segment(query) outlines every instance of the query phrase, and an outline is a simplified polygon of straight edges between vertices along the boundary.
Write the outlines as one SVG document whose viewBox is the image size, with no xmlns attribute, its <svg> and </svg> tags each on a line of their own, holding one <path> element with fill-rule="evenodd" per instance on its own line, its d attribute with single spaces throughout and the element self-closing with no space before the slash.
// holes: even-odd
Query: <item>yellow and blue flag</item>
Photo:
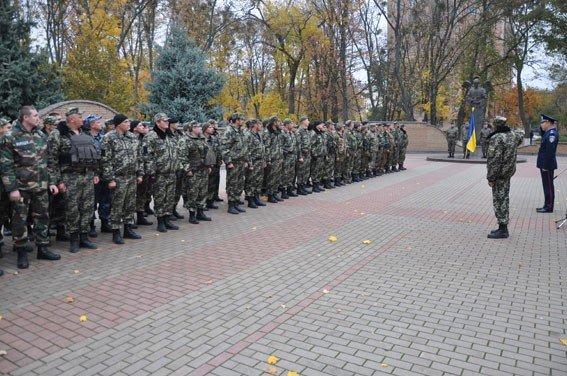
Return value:
<svg viewBox="0 0 567 376">
<path fill-rule="evenodd" d="M 475 125 L 474 118 L 474 106 L 472 109 L 469 123 L 468 140 L 466 147 L 467 150 L 473 153 L 475 152 L 477 146 L 476 139 Z"/>
</svg>

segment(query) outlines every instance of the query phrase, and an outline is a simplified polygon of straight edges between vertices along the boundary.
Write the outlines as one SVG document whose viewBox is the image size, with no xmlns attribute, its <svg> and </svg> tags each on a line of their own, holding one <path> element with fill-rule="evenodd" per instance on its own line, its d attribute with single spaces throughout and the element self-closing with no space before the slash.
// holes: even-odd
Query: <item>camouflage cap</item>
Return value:
<svg viewBox="0 0 567 376">
<path fill-rule="evenodd" d="M 236 121 L 237 120 L 245 120 L 245 119 L 242 114 L 238 113 L 233 113 L 230 117 L 229 121 L 232 122 Z"/>
<path fill-rule="evenodd" d="M 284 118 L 283 124 L 285 125 L 292 124 L 293 122 L 291 119 L 287 118 L 285 120 Z"/>
<path fill-rule="evenodd" d="M 47 116 L 43 121 L 44 125 L 53 125 L 57 124 L 57 117 L 53 116 Z"/>
<path fill-rule="evenodd" d="M 1 119 L 0 117 L 0 127 L 2 127 L 10 123 L 10 121 L 6 118 L 2 117 Z"/>
<path fill-rule="evenodd" d="M 154 117 L 154 122 L 160 121 L 161 120 L 165 120 L 165 121 L 169 120 L 169 117 L 164 113 L 157 113 Z"/>
<path fill-rule="evenodd" d="M 210 119 L 208 120 L 208 124 L 214 125 L 212 124 L 217 124 L 217 121 L 214 119 Z"/>
<path fill-rule="evenodd" d="M 493 122 L 495 126 L 500 126 L 505 125 L 506 121 L 507 123 L 507 118 L 501 116 L 497 116 L 496 118 L 495 116 L 494 122 Z"/>
<path fill-rule="evenodd" d="M 76 114 L 82 115 L 83 113 L 83 111 L 79 111 L 81 110 L 77 107 L 70 107 L 72 108 L 68 108 L 65 114 L 66 117 Z"/>
<path fill-rule="evenodd" d="M 309 119 L 308 118 L 307 116 L 303 116 L 299 118 L 299 122 L 302 122 Z"/>
</svg>

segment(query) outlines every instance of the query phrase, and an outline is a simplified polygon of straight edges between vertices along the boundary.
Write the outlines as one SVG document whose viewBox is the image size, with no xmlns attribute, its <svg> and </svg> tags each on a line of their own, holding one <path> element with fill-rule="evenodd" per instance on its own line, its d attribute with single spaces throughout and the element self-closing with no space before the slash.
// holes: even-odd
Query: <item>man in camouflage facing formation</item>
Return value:
<svg viewBox="0 0 567 376">
<path fill-rule="evenodd" d="M 458 130 L 455 126 L 454 122 L 452 120 L 450 126 L 450 127 L 445 133 L 446 138 L 448 146 L 448 158 L 454 158 L 455 149 L 456 147 L 456 143 L 458 139 Z"/>
<path fill-rule="evenodd" d="M 494 211 L 499 227 L 486 236 L 492 239 L 509 238 L 508 225 L 509 220 L 509 199 L 510 183 L 511 177 L 516 173 L 516 160 L 517 148 L 522 141 L 522 135 L 511 130 L 506 124 L 506 118 L 500 117 L 496 117 L 494 121 L 495 132 L 488 136 L 488 141 L 487 178 L 488 184 L 492 189 Z"/>
</svg>

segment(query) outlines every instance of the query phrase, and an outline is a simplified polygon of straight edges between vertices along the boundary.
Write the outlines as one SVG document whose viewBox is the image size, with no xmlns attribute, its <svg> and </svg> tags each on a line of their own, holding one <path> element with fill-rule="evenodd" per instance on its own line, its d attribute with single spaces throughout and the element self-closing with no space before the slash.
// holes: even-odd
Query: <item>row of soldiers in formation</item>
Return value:
<svg viewBox="0 0 567 376">
<path fill-rule="evenodd" d="M 445 131 L 445 135 L 447 140 L 448 146 L 448 158 L 454 158 L 455 149 L 459 136 L 458 128 L 456 128 L 454 122 L 451 122 L 449 129 Z M 479 139 L 479 144 L 482 149 L 482 158 L 487 158 L 489 135 L 493 132 L 492 127 L 488 124 L 486 122 L 480 132 Z M 463 152 L 463 158 L 469 158 L 470 154 L 467 150 L 466 146 L 469 139 L 469 124 L 463 126 L 461 132 L 461 136 Z"/>
<path fill-rule="evenodd" d="M 180 229 L 172 222 L 184 217 L 175 210 L 182 197 L 191 224 L 212 220 L 204 211 L 218 208 L 215 202 L 223 201 L 219 196 L 220 170 L 223 162 L 227 171 L 226 190 L 228 198 L 228 213 L 237 214 L 245 212 L 241 199 L 243 191 L 250 209 L 267 205 L 259 199 L 261 194 L 267 195 L 269 203 L 276 203 L 290 197 L 310 194 L 387 173 L 403 170 L 408 138 L 403 125 L 379 125 L 348 121 L 344 124 L 313 122 L 303 116 L 297 125 L 289 119 L 282 121 L 275 116 L 263 121 L 255 119 L 246 120 L 239 114 L 233 114 L 223 134 L 219 135 L 218 123 L 212 119 L 203 124 L 192 122 L 183 124 L 163 113 L 155 114 L 153 124 L 130 120 L 124 115 L 118 114 L 104 124 L 100 116 L 91 115 L 84 118 L 79 108 L 69 108 L 63 120 L 58 114 L 51 114 L 42 122 L 37 111 L 32 106 L 24 106 L 13 126 L 6 121 L 0 121 L 0 166 L 2 198 L 0 209 L 0 224 L 10 219 L 14 250 L 18 255 L 17 267 L 24 269 L 30 265 L 26 254 L 32 250 L 27 241 L 33 237 L 37 246 L 37 259 L 58 260 L 61 256 L 48 249 L 50 228 L 56 229 L 56 240 L 70 241 L 70 251 L 76 253 L 81 248 L 97 249 L 97 245 L 90 238 L 97 236 L 94 219 L 97 212 L 101 222 L 101 232 L 110 232 L 114 243 L 124 245 L 124 239 L 141 239 L 134 229 L 139 225 L 153 225 L 146 217 L 151 214 L 157 216 L 157 230 L 161 232 Z M 149 207 L 153 197 L 153 210 Z"/>
</svg>

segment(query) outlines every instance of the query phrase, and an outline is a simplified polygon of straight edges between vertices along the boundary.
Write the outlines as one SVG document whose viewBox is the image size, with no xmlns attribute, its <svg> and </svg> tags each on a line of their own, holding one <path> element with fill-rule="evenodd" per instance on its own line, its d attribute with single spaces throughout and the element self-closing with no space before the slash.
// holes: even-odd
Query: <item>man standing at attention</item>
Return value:
<svg viewBox="0 0 567 376">
<path fill-rule="evenodd" d="M 539 213 L 552 213 L 554 208 L 555 195 L 554 182 L 554 172 L 557 168 L 556 151 L 559 140 L 559 135 L 555 126 L 556 120 L 548 116 L 542 114 L 540 127 L 542 131 L 542 137 L 539 152 L 538 150 L 537 166 L 540 170 L 545 198 L 544 206 L 535 210 Z"/>
<path fill-rule="evenodd" d="M 498 229 L 491 232 L 487 237 L 493 239 L 508 238 L 509 206 L 509 199 L 510 183 L 511 177 L 516 173 L 516 160 L 517 148 L 522 141 L 522 135 L 514 132 L 506 125 L 506 118 L 502 117 L 496 117 L 494 121 L 495 131 L 487 137 L 489 143 L 487 157 L 487 175 L 488 185 L 492 188 L 493 204 L 496 217 L 499 225 Z"/>
</svg>

